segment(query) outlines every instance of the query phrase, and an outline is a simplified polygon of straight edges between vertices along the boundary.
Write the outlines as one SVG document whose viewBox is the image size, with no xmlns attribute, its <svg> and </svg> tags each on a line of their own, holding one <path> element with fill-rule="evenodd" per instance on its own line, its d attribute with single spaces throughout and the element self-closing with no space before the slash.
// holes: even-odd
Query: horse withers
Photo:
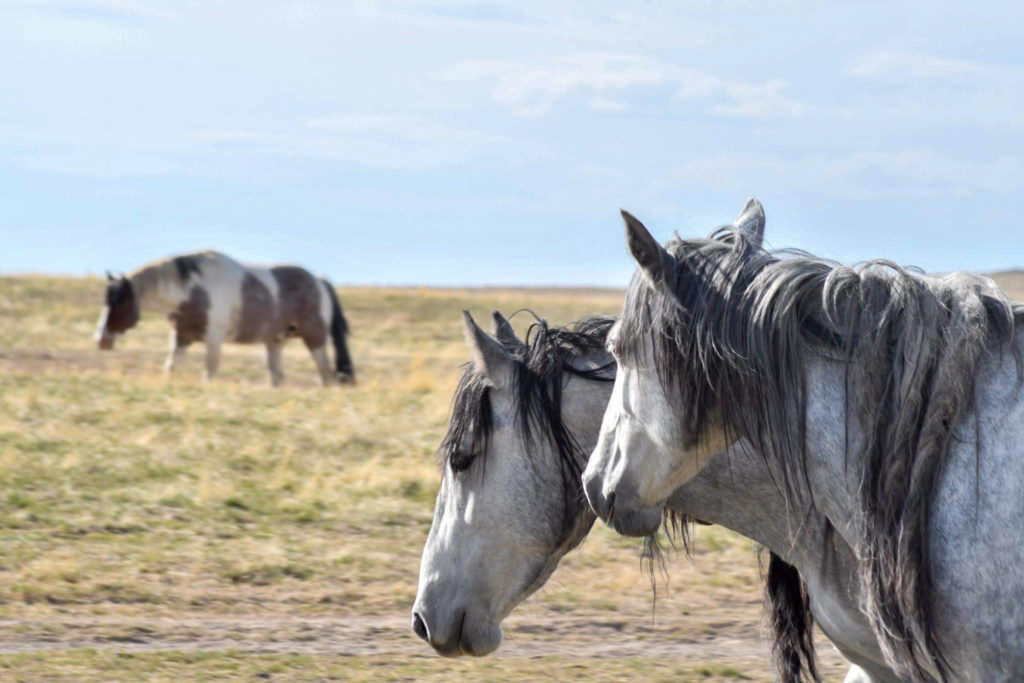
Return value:
<svg viewBox="0 0 1024 683">
<path fill-rule="evenodd" d="M 290 337 L 299 337 L 312 354 L 323 385 L 354 382 L 355 374 L 347 346 L 348 325 L 335 290 L 327 280 L 317 278 L 303 268 L 285 265 L 262 267 L 244 265 L 219 252 L 205 251 L 167 258 L 141 267 L 128 275 L 118 278 L 108 275 L 105 303 L 98 324 L 96 336 L 99 349 L 112 350 L 117 338 L 135 325 L 144 311 L 165 312 L 171 322 L 170 351 L 164 368 L 169 374 L 173 371 L 191 343 L 202 342 L 206 347 L 205 378 L 212 378 L 218 370 L 221 344 L 226 343 L 264 343 L 271 385 L 278 386 L 284 379 L 281 363 L 283 343 Z M 335 363 L 332 369 L 327 349 L 328 339 L 334 347 Z"/>
</svg>

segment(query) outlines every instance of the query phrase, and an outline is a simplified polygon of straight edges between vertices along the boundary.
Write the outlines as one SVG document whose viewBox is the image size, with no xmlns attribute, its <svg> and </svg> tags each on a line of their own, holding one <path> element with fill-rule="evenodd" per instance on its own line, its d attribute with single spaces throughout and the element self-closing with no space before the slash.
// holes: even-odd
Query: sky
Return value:
<svg viewBox="0 0 1024 683">
<path fill-rule="evenodd" d="M 213 247 L 246 262 L 296 262 L 341 284 L 516 285 L 626 285 L 634 267 L 624 244 L 619 208 L 634 212 L 658 238 L 701 236 L 736 217 L 748 196 L 757 196 L 767 211 L 767 243 L 849 263 L 880 256 L 933 271 L 991 271 L 1024 266 L 1024 4 L 1004 2 L 726 0 L 677 2 L 389 0 L 295 1 L 0 0 L 0 272 L 79 274 L 127 271 L 156 257 Z"/>
</svg>

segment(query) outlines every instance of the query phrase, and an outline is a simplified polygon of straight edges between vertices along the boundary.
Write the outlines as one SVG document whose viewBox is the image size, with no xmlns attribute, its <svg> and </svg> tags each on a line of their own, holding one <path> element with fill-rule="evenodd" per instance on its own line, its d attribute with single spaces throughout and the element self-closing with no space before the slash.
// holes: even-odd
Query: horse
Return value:
<svg viewBox="0 0 1024 683">
<path fill-rule="evenodd" d="M 1024 671 L 1024 350 L 1016 329 L 1024 320 L 1024 306 L 1010 302 L 990 279 L 961 272 L 935 278 L 879 259 L 850 268 L 799 252 L 768 251 L 763 245 L 765 211 L 753 198 L 736 221 L 701 239 L 672 238 L 663 248 L 636 218 L 624 211 L 628 249 L 639 266 L 627 290 L 622 317 L 607 337 L 619 369 L 595 449 L 584 473 L 584 490 L 596 514 L 623 534 L 650 534 L 660 510 L 678 486 L 700 475 L 720 448 L 745 441 L 773 473 L 795 534 L 826 547 L 837 537 L 854 551 L 861 607 L 892 671 L 903 678 L 919 680 L 1023 680 Z"/>
<path fill-rule="evenodd" d="M 453 396 L 450 422 L 438 453 L 443 475 L 436 501 L 432 525 L 422 553 L 418 590 L 411 616 L 413 631 L 443 656 L 486 655 L 498 648 L 502 639 L 501 622 L 514 608 L 547 581 L 564 555 L 582 543 L 596 519 L 582 495 L 580 474 L 595 443 L 617 367 L 604 346 L 613 318 L 590 317 L 565 328 L 549 328 L 542 320 L 531 326 L 526 344 L 518 339 L 502 315 L 494 312 L 494 337 L 487 334 L 464 312 L 464 333 L 472 358 Z M 896 681 L 860 607 L 853 550 L 836 538 L 827 559 L 821 546 L 808 535 L 794 535 L 786 522 L 788 511 L 776 491 L 772 474 L 750 449 L 735 448 L 712 457 L 704 470 L 672 494 L 666 502 L 665 528 L 689 551 L 689 529 L 696 519 L 733 529 L 770 549 L 765 592 L 777 666 L 782 681 L 817 679 L 812 626 L 816 620 L 853 665 L 846 681 Z"/>
<path fill-rule="evenodd" d="M 284 376 L 281 366 L 282 347 L 287 338 L 300 337 L 310 351 L 324 385 L 353 383 L 355 374 L 347 346 L 348 325 L 335 290 L 327 280 L 317 278 L 303 268 L 287 265 L 260 267 L 244 265 L 217 251 L 204 251 L 165 258 L 143 266 L 117 279 L 108 273 L 105 300 L 95 336 L 100 350 L 113 350 L 116 339 L 137 323 L 142 312 L 149 310 L 166 313 L 171 323 L 170 350 L 164 368 L 168 374 L 172 373 L 191 343 L 205 343 L 205 379 L 213 378 L 218 369 L 221 345 L 225 342 L 264 344 L 271 386 L 280 386 Z M 326 347 L 328 336 L 334 347 L 336 364 L 332 370 Z"/>
</svg>

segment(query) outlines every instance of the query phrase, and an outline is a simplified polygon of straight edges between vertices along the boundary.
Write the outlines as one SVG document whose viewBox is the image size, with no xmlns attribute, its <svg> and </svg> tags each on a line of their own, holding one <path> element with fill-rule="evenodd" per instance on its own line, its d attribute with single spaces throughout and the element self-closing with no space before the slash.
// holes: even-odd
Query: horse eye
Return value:
<svg viewBox="0 0 1024 683">
<path fill-rule="evenodd" d="M 454 473 L 459 473 L 469 468 L 473 461 L 473 455 L 464 453 L 454 453 L 449 460 L 450 467 Z"/>
</svg>

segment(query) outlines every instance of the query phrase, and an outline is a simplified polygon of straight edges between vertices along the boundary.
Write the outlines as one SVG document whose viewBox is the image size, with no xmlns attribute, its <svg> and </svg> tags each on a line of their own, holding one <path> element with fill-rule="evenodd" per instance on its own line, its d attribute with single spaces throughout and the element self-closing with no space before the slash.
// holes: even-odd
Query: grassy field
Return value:
<svg viewBox="0 0 1024 683">
<path fill-rule="evenodd" d="M 0 277 L 0 675 L 5 680 L 390 679 L 614 679 L 767 680 L 772 674 L 761 635 L 760 588 L 753 544 L 719 528 L 700 528 L 694 563 L 679 558 L 652 614 L 650 585 L 640 570 L 637 544 L 597 526 L 583 547 L 569 556 L 549 584 L 506 621 L 506 642 L 498 653 L 484 660 L 441 660 L 413 635 L 407 623 L 439 475 L 433 456 L 445 427 L 449 400 L 465 357 L 458 312 L 467 307 L 482 321 L 493 307 L 508 312 L 528 306 L 557 324 L 594 312 L 618 313 L 621 293 L 597 290 L 453 290 L 348 288 L 340 291 L 354 334 L 350 342 L 360 382 L 354 388 L 317 387 L 313 364 L 297 342 L 285 351 L 286 386 L 275 390 L 267 386 L 260 347 L 226 347 L 219 379 L 200 383 L 201 346 L 169 382 L 160 375 L 167 337 L 167 321 L 150 315 L 109 354 L 96 351 L 91 337 L 103 292 L 100 279 Z M 829 679 L 841 677 L 843 661 L 825 643 L 820 647 Z"/>
</svg>

